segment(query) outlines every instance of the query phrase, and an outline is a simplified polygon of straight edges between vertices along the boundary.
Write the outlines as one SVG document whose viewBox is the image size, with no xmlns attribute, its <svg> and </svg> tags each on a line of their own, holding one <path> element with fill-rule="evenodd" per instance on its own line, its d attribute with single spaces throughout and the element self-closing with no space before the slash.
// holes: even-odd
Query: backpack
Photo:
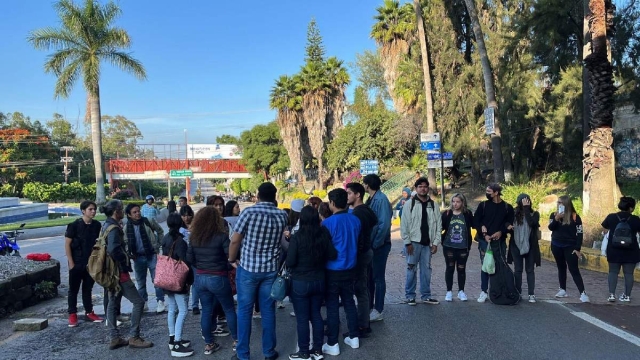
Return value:
<svg viewBox="0 0 640 360">
<path fill-rule="evenodd" d="M 619 222 L 615 229 L 611 238 L 611 246 L 618 248 L 629 248 L 632 246 L 633 242 L 634 233 L 628 223 L 628 218 L 624 219 L 617 215 Z"/>
<path fill-rule="evenodd" d="M 430 204 L 431 206 L 429 207 L 433 210 L 435 210 L 435 208 L 433 200 L 430 197 L 428 201 L 427 199 L 427 207 L 428 209 Z M 416 203 L 416 197 L 414 196 L 410 198 L 412 199 L 412 201 L 410 209 L 411 213 L 412 212 Z"/>
<path fill-rule="evenodd" d="M 491 242 L 490 244 L 494 254 L 493 254 L 495 261 L 495 273 L 489 276 L 489 299 L 493 304 L 502 305 L 516 305 L 520 300 L 520 294 L 515 285 L 515 277 L 513 272 L 509 265 L 506 263 L 503 252 L 502 246 L 496 242 Z"/>
<path fill-rule="evenodd" d="M 107 246 L 106 242 L 108 234 L 119 226 L 115 225 L 110 225 L 101 233 L 94 246 L 88 261 L 87 270 L 96 283 L 108 290 L 117 292 L 120 290 L 119 279 L 119 268 L 115 261 L 107 253 Z"/>
</svg>

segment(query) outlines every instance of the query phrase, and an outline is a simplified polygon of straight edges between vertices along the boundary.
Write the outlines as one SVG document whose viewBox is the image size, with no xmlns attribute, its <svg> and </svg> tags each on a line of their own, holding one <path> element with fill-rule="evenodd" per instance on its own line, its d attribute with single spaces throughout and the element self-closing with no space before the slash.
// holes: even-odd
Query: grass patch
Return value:
<svg viewBox="0 0 640 360">
<path fill-rule="evenodd" d="M 66 225 L 74 221 L 76 219 L 81 217 L 79 216 L 70 216 L 63 218 L 32 222 L 26 222 L 24 229 L 33 229 L 50 227 Z M 18 228 L 22 222 L 16 223 L 4 224 L 0 226 L 0 231 L 10 231 L 14 230 Z M 106 216 L 102 214 L 98 214 L 94 219 L 98 221 L 102 221 L 106 220 Z"/>
</svg>

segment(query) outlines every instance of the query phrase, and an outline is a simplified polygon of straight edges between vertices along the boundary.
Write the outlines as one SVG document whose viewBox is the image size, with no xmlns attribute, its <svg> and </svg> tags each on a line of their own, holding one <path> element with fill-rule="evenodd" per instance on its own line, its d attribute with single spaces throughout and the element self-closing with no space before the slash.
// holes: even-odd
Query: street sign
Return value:
<svg viewBox="0 0 640 360">
<path fill-rule="evenodd" d="M 437 169 L 441 168 L 441 161 L 439 160 L 429 160 L 428 163 L 428 168 L 431 169 Z M 453 167 L 453 160 L 444 160 L 443 163 L 444 167 L 446 168 Z"/>
<path fill-rule="evenodd" d="M 420 136 L 420 142 L 440 142 L 440 133 L 438 132 L 434 133 L 421 133 Z"/>
<path fill-rule="evenodd" d="M 73 162 L 73 157 L 61 157 L 60 163 L 61 162 Z"/>
<path fill-rule="evenodd" d="M 170 178 L 180 178 L 193 177 L 193 171 L 191 170 L 170 170 Z"/>
<path fill-rule="evenodd" d="M 485 131 L 486 135 L 491 135 L 495 133 L 494 124 L 495 126 L 495 108 L 491 107 L 489 107 L 484 110 L 485 124 Z"/>
<path fill-rule="evenodd" d="M 379 164 L 378 160 L 360 160 L 360 171 L 361 175 L 376 174 L 378 174 L 379 168 Z"/>
<path fill-rule="evenodd" d="M 431 153 L 427 154 L 427 160 L 440 160 L 442 155 L 442 158 L 445 160 L 452 160 L 453 158 L 453 153 L 449 152 L 446 152 L 441 154 L 439 153 Z"/>
<path fill-rule="evenodd" d="M 441 148 L 441 143 L 438 141 L 428 141 L 426 142 L 421 142 L 420 145 L 421 150 L 426 151 L 439 151 Z"/>
</svg>

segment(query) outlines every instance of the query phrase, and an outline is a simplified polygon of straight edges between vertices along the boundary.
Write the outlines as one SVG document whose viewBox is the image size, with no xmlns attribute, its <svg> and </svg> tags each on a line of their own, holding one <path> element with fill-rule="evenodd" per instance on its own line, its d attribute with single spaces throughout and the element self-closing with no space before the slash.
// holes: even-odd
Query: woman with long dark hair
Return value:
<svg viewBox="0 0 640 360">
<path fill-rule="evenodd" d="M 541 256 L 538 240 L 538 235 L 540 214 L 532 209 L 531 197 L 525 193 L 518 195 L 514 212 L 514 224 L 508 226 L 508 230 L 512 231 L 512 235 L 507 253 L 509 263 L 513 262 L 514 266 L 515 284 L 518 292 L 522 293 L 522 277 L 523 269 L 527 272 L 528 300 L 531 304 L 536 302 L 535 291 L 535 274 L 534 270 L 535 266 L 541 266 Z"/>
<path fill-rule="evenodd" d="M 325 290 L 325 267 L 328 260 L 333 260 L 337 258 L 337 252 L 332 243 L 329 231 L 320 225 L 318 213 L 314 207 L 305 205 L 300 214 L 300 229 L 291 237 L 286 264 L 290 269 L 292 281 L 292 287 L 290 298 L 293 304 L 296 316 L 299 353 L 289 355 L 291 359 L 308 359 L 312 353 L 314 358 L 322 357 L 322 348 L 324 337 L 324 329 L 323 320 L 320 312 Z M 310 339 L 309 322 L 311 322 L 313 331 L 313 349 L 310 350 Z"/>
<path fill-rule="evenodd" d="M 169 345 L 171 352 L 171 356 L 178 357 L 183 357 L 190 356 L 195 352 L 190 348 L 191 342 L 182 338 L 182 332 L 188 309 L 188 301 L 189 287 L 193 282 L 193 272 L 190 270 L 183 288 L 177 292 L 165 290 L 167 296 L 168 308 L 168 317 L 167 319 L 169 331 Z M 171 213 L 167 219 L 167 224 L 169 231 L 164 237 L 162 241 L 162 246 L 163 254 L 169 256 L 173 259 L 185 262 L 189 267 L 190 265 L 186 258 L 187 254 L 188 245 L 180 231 L 184 222 L 178 213 Z"/>
<path fill-rule="evenodd" d="M 218 327 L 212 315 L 215 304 L 220 303 L 226 316 L 232 338 L 237 341 L 237 320 L 228 272 L 229 267 L 228 260 L 228 250 L 230 241 L 222 223 L 222 217 L 214 207 L 206 206 L 198 211 L 191 225 L 190 243 L 187 254 L 187 260 L 196 267 L 195 282 L 202 305 L 201 328 L 206 343 L 205 354 L 210 354 L 219 349 L 219 344 L 215 343 L 213 339 L 214 334 L 212 329 Z"/>
</svg>

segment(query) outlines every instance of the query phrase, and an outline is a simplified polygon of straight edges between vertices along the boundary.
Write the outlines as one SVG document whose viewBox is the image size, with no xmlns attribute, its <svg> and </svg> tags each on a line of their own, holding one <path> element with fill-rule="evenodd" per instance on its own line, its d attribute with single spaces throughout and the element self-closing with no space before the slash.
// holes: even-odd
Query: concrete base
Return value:
<svg viewBox="0 0 640 360">
<path fill-rule="evenodd" d="M 0 224 L 17 223 L 23 221 L 30 220 L 32 221 L 36 219 L 48 218 L 48 204 L 42 203 L 20 204 L 18 198 L 0 198 Z"/>
<path fill-rule="evenodd" d="M 39 331 L 44 329 L 48 327 L 48 319 L 32 319 L 29 318 L 17 320 L 13 322 L 14 326 L 14 331 Z"/>
</svg>

